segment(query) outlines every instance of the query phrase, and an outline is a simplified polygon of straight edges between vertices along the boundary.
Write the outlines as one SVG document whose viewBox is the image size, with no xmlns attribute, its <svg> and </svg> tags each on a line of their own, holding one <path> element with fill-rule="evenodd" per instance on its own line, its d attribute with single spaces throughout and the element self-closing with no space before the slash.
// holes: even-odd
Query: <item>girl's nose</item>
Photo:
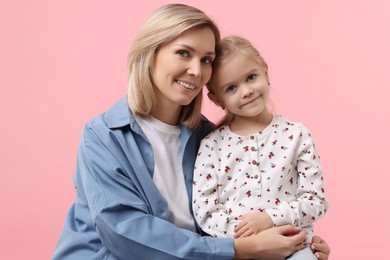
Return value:
<svg viewBox="0 0 390 260">
<path fill-rule="evenodd" d="M 255 91 L 251 88 L 246 86 L 243 86 L 242 91 L 243 89 L 242 97 L 245 98 L 251 96 L 254 92 Z"/>
</svg>

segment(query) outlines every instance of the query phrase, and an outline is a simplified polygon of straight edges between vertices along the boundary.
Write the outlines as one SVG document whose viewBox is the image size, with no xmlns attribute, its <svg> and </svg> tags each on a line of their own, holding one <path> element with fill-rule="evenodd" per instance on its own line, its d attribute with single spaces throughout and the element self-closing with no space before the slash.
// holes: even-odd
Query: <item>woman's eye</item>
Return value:
<svg viewBox="0 0 390 260">
<path fill-rule="evenodd" d="M 248 81 L 252 81 L 252 80 L 256 79 L 257 76 L 254 74 L 252 74 L 248 76 L 247 79 Z"/>
<path fill-rule="evenodd" d="M 184 50 L 181 50 L 177 51 L 177 54 L 182 57 L 188 57 L 189 56 L 189 52 Z"/>
<path fill-rule="evenodd" d="M 206 57 L 202 59 L 202 63 L 207 64 L 211 64 L 213 61 L 214 60 L 210 57 Z"/>
<path fill-rule="evenodd" d="M 230 85 L 232 86 L 228 86 L 226 89 L 226 92 L 231 92 L 235 90 L 236 89 L 236 85 Z"/>
</svg>

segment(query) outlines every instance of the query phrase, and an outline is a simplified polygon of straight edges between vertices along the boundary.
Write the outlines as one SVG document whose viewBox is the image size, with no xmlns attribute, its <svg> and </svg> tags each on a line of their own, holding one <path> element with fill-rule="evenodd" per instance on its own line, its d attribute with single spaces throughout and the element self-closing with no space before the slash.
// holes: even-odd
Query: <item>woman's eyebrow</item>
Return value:
<svg viewBox="0 0 390 260">
<path fill-rule="evenodd" d="M 178 44 L 175 46 L 177 46 L 189 49 L 194 52 L 195 52 L 195 49 L 192 47 L 188 45 L 184 44 Z M 215 56 L 215 52 L 214 51 L 210 51 L 205 53 L 207 54 L 205 55 L 208 55 Z"/>
</svg>

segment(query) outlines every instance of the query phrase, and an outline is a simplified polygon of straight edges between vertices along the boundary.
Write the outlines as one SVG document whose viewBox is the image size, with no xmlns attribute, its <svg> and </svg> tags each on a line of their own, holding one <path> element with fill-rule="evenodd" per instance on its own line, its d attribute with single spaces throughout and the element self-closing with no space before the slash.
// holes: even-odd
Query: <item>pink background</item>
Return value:
<svg viewBox="0 0 390 260">
<path fill-rule="evenodd" d="M 199 7 L 215 19 L 224 35 L 234 33 L 250 38 L 269 62 L 273 105 L 276 113 L 306 124 L 314 136 L 323 161 L 330 211 L 316 226 L 317 233 L 328 241 L 332 249 L 331 259 L 386 259 L 390 228 L 389 220 L 390 142 L 389 76 L 390 62 L 390 2 L 386 0 L 350 1 L 209 1 L 180 1 Z M 132 39 L 147 16 L 158 7 L 170 1 L 130 1 L 95 1 L 3 0 L 0 4 L 0 106 L 1 116 L 0 197 L 0 246 L 2 259 L 50 259 L 69 207 L 75 198 L 72 178 L 75 167 L 77 146 L 82 127 L 88 120 L 104 111 L 126 92 L 126 58 Z M 219 116 L 220 111 L 207 101 L 203 112 L 214 120 Z"/>
</svg>

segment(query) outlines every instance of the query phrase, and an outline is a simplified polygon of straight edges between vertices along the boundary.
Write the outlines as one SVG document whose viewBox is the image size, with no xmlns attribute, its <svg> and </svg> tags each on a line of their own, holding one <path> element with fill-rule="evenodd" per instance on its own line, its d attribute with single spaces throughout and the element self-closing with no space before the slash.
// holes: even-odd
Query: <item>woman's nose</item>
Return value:
<svg viewBox="0 0 390 260">
<path fill-rule="evenodd" d="M 195 77 L 200 77 L 201 73 L 201 62 L 196 60 L 194 60 L 190 62 L 189 65 L 187 72 L 189 74 Z"/>
</svg>

